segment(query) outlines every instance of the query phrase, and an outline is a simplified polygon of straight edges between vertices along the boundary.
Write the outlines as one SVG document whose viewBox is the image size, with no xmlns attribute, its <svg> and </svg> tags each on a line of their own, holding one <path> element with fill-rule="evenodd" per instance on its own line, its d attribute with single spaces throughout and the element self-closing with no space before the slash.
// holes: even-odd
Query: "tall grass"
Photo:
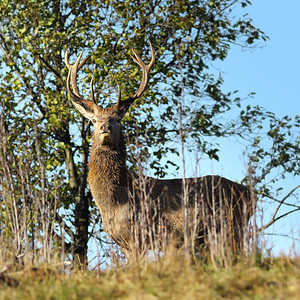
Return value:
<svg viewBox="0 0 300 300">
<path fill-rule="evenodd" d="M 164 192 L 155 199 L 151 199 L 150 195 L 154 186 L 153 180 L 149 177 L 145 176 L 146 172 L 144 166 L 148 164 L 142 151 L 144 147 L 139 143 L 137 137 L 135 146 L 130 151 L 132 159 L 132 164 L 137 166 L 138 171 L 133 177 L 132 188 L 127 189 L 132 205 L 132 223 L 131 230 L 134 241 L 133 251 L 125 254 L 133 261 L 144 260 L 148 256 L 155 259 L 166 258 L 168 254 L 172 255 L 178 251 L 185 257 L 185 261 L 190 263 L 201 258 L 211 261 L 215 267 L 224 266 L 230 266 L 236 261 L 237 257 L 256 257 L 258 246 L 258 235 L 256 227 L 256 210 L 257 196 L 253 184 L 252 173 L 248 176 L 250 183 L 250 202 L 246 203 L 241 199 L 234 203 L 235 192 L 232 190 L 230 199 L 224 195 L 224 190 L 217 188 L 212 184 L 204 180 L 199 184 L 198 178 L 183 178 L 182 182 L 181 209 L 181 216 L 184 226 L 178 229 L 183 231 L 183 240 L 178 240 L 170 230 L 170 226 L 162 208 L 169 201 L 168 194 Z M 205 193 L 211 193 L 211 202 L 207 200 Z M 216 198 L 222 198 L 227 199 L 217 204 Z M 136 199 L 141 199 L 137 204 Z M 252 215 L 249 222 L 249 214 Z"/>
<path fill-rule="evenodd" d="M 18 268 L 22 268 L 25 266 L 38 264 L 42 262 L 49 263 L 55 258 L 56 261 L 58 255 L 62 255 L 60 250 L 64 249 L 63 236 L 61 236 L 61 229 L 56 227 L 56 221 L 59 217 L 57 213 L 60 201 L 59 190 L 63 182 L 54 177 L 47 177 L 47 172 L 44 163 L 44 159 L 41 152 L 40 137 L 34 125 L 33 126 L 33 133 L 35 136 L 35 144 L 30 144 L 31 140 L 26 132 L 21 134 L 19 143 L 10 144 L 10 140 L 11 136 L 7 132 L 3 113 L 0 116 L 0 130 L 1 134 L 0 147 L 0 264 L 8 263 Z"/>
<path fill-rule="evenodd" d="M 133 187 L 127 190 L 132 203 L 132 228 L 130 228 L 134 242 L 133 251 L 126 256 L 134 261 L 144 261 L 150 256 L 158 260 L 178 252 L 190 263 L 199 259 L 209 260 L 216 267 L 229 267 L 235 262 L 237 257 L 256 257 L 257 253 L 256 208 L 256 197 L 253 186 L 251 190 L 253 216 L 248 223 L 248 209 L 247 204 L 242 203 L 238 212 L 240 216 L 238 227 L 234 222 L 234 208 L 230 202 L 215 203 L 215 195 L 222 195 L 223 191 L 211 187 L 212 202 L 206 202 L 202 190 L 210 190 L 205 180 L 202 187 L 197 184 L 196 180 L 184 178 L 181 204 L 183 223 L 184 240 L 179 242 L 170 230 L 168 221 L 161 209 L 167 195 L 162 194 L 154 201 L 150 197 L 151 191 L 153 187 L 151 177 L 146 177 L 143 168 L 144 159 L 142 152 L 134 162 L 139 170 L 132 183 Z M 3 114 L 1 114 L 0 130 L 1 134 L 0 161 L 0 246 L 0 263 L 5 264 L 9 263 L 19 268 L 31 265 L 38 265 L 42 263 L 55 263 L 72 257 L 72 247 L 66 243 L 67 236 L 72 234 L 68 227 L 65 217 L 57 213 L 62 205 L 59 191 L 63 185 L 63 178 L 59 180 L 47 171 L 42 150 L 41 135 L 32 123 L 32 133 L 24 133 L 19 143 L 9 144 L 10 136 L 7 131 Z M 103 259 L 115 266 L 123 265 L 126 261 L 115 244 L 103 241 L 103 233 L 96 224 L 99 220 L 95 220 L 92 231 L 92 235 L 96 241 L 101 240 L 102 244 L 94 243 L 95 257 L 93 264 L 99 271 L 104 264 Z M 34 134 L 36 141 L 32 144 L 28 134 Z M 136 195 L 142 200 L 135 204 Z M 136 149 L 144 148 L 137 144 Z M 192 200 L 190 195 L 194 195 Z"/>
<path fill-rule="evenodd" d="M 155 202 L 149 197 L 152 187 L 150 177 L 145 177 L 141 162 L 133 184 L 140 189 L 129 189 L 128 193 L 133 201 L 136 192 L 142 200 L 137 212 L 134 201 L 132 207 L 132 234 L 134 238 L 134 250 L 126 260 L 118 247 L 103 237 L 103 233 L 98 225 L 99 219 L 95 217 L 91 231 L 94 238 L 96 262 L 92 262 L 98 272 L 78 272 L 65 268 L 63 263 L 72 253 L 72 248 L 65 243 L 66 237 L 71 234 L 64 216 L 58 214 L 61 203 L 59 190 L 64 182 L 48 175 L 42 151 L 41 136 L 32 124 L 36 142 L 31 144 L 24 134 L 20 143 L 10 144 L 3 116 L 1 114 L 0 125 L 1 142 L 0 150 L 0 299 L 105 299 L 109 298 L 138 299 L 249 299 L 255 298 L 262 299 L 297 299 L 300 292 L 300 265 L 298 259 L 264 257 L 258 243 L 256 198 L 254 189 L 251 189 L 253 200 L 253 213 L 249 223 L 246 206 L 242 205 L 240 213 L 242 217 L 238 227 L 234 226 L 232 219 L 232 207 L 223 203 L 217 206 L 212 196 L 212 203 L 207 203 L 201 195 L 201 189 L 195 192 L 196 183 L 192 180 L 185 180 L 181 209 L 186 211 L 184 215 L 185 221 L 183 248 L 178 246 L 177 241 L 168 230 L 168 223 L 160 208 L 163 195 Z M 222 193 L 222 190 L 211 190 L 211 194 Z M 192 200 L 188 196 L 192 194 L 196 197 Z"/>
</svg>

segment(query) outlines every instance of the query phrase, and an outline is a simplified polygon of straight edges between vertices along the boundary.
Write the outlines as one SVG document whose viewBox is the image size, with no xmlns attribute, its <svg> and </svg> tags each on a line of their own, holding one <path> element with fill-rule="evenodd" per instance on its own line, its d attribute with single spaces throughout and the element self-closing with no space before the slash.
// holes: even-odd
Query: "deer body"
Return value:
<svg viewBox="0 0 300 300">
<path fill-rule="evenodd" d="M 143 177 L 144 188 L 141 187 L 137 175 L 128 171 L 126 165 L 126 148 L 121 126 L 121 121 L 132 102 L 141 96 L 146 87 L 150 70 L 154 62 L 154 53 L 151 45 L 152 58 L 149 65 L 144 64 L 134 51 L 133 59 L 143 70 L 142 82 L 136 94 L 122 101 L 120 89 L 117 104 L 108 108 L 104 108 L 96 104 L 93 93 L 93 88 L 91 83 L 91 101 L 84 100 L 78 90 L 76 82 L 77 73 L 84 63 L 85 59 L 80 63 L 81 54 L 74 65 L 69 65 L 67 52 L 65 60 L 69 71 L 67 83 L 67 89 L 70 94 L 72 102 L 83 115 L 91 120 L 94 126 L 93 141 L 90 160 L 88 181 L 94 200 L 101 213 L 104 231 L 124 250 L 132 250 L 135 242 L 135 236 L 133 232 L 141 217 L 142 203 L 148 196 L 150 205 L 145 218 L 151 217 L 149 227 L 153 226 L 156 231 L 154 238 L 159 239 L 161 238 L 158 228 L 165 230 L 169 237 L 175 238 L 177 245 L 181 245 L 183 241 L 184 221 L 182 205 L 183 179 L 161 180 L 148 177 Z M 184 182 L 187 188 L 187 207 L 189 214 L 189 228 L 197 226 L 197 234 L 199 244 L 203 242 L 203 232 L 200 214 L 226 214 L 226 219 L 230 220 L 234 228 L 239 227 L 243 221 L 243 210 L 247 222 L 251 214 L 252 207 L 249 189 L 242 185 L 233 182 L 225 178 L 217 176 L 207 176 L 203 177 L 186 179 Z M 146 190 L 147 196 L 139 191 Z M 71 80 L 73 91 L 69 88 Z M 198 218 L 197 224 L 193 222 Z"/>
</svg>

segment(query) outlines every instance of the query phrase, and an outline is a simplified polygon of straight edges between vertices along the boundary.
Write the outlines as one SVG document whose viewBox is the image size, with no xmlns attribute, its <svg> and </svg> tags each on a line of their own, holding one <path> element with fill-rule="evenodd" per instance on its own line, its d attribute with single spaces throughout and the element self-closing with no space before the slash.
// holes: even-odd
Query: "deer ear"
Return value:
<svg viewBox="0 0 300 300">
<path fill-rule="evenodd" d="M 81 103 L 74 101 L 72 98 L 71 100 L 72 102 L 79 112 L 85 117 L 91 120 L 92 119 L 94 114 L 94 110 L 90 107 L 83 104 L 85 103 L 79 102 Z"/>
</svg>

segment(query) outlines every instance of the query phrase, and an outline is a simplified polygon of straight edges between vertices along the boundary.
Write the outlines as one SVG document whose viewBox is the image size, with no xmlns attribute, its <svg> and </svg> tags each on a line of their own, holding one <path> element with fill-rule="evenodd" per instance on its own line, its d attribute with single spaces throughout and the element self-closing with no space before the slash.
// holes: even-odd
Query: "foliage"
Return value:
<svg viewBox="0 0 300 300">
<path fill-rule="evenodd" d="M 30 182 L 35 182 L 34 191 L 40 191 L 44 182 L 38 180 L 45 175 L 51 187 L 55 185 L 55 181 L 64 182 L 59 189 L 59 205 L 75 215 L 66 224 L 74 231 L 75 251 L 82 258 L 86 255 L 91 197 L 86 187 L 91 125 L 78 114 L 68 99 L 65 89 L 67 71 L 63 62 L 64 52 L 68 49 L 73 59 L 82 50 L 91 54 L 92 70 L 85 68 L 81 79 L 81 90 L 85 94 L 92 75 L 96 84 L 95 93 L 99 103 L 106 105 L 115 102 L 117 83 L 121 88 L 124 96 L 134 93 L 141 78 L 141 73 L 129 56 L 132 47 L 146 60 L 149 56 L 149 39 L 154 46 L 157 59 L 150 81 L 148 91 L 143 98 L 135 102 L 123 125 L 131 148 L 141 152 L 156 176 L 167 175 L 167 167 L 173 164 L 169 159 L 165 165 L 163 158 L 169 153 L 177 153 L 177 147 L 173 142 L 177 137 L 180 128 L 189 148 L 203 152 L 218 160 L 218 144 L 211 142 L 207 137 L 248 136 L 269 116 L 260 107 L 250 108 L 240 113 L 240 118 L 227 121 L 226 112 L 241 107 L 241 99 L 230 93 L 222 93 L 222 78 L 213 78 L 209 69 L 211 62 L 225 59 L 231 45 L 236 44 L 245 47 L 255 47 L 256 43 L 267 38 L 246 15 L 235 17 L 233 8 L 250 6 L 250 1 L 234 0 L 191 0 L 187 1 L 175 0 L 132 1 L 58 0 L 25 1 L 21 0 L 2 0 L 0 6 L 0 17 L 1 81 L 0 88 L 3 123 L 7 131 L 7 141 L 13 155 L 23 157 L 30 164 Z M 288 144 L 286 138 L 292 130 L 288 118 L 279 124 L 275 117 L 271 116 L 269 136 L 273 143 L 271 152 L 263 153 L 256 141 L 255 159 L 263 159 L 267 156 L 272 157 L 264 169 L 263 174 L 287 161 L 285 172 L 295 171 L 296 158 L 299 148 L 292 138 Z M 16 181 L 15 192 L 21 194 L 22 184 Z M 35 140 L 38 140 L 39 150 L 38 154 Z M 29 151 L 22 152 L 24 144 Z M 20 208 L 25 203 L 20 200 Z"/>
</svg>

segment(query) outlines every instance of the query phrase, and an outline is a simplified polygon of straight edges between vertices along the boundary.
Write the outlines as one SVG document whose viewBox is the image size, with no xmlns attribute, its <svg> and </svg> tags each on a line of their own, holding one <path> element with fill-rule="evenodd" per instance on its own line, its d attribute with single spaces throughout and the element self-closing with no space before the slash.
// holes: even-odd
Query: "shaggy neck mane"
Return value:
<svg viewBox="0 0 300 300">
<path fill-rule="evenodd" d="M 93 196 L 97 204 L 101 205 L 103 207 L 110 206 L 113 204 L 125 203 L 128 198 L 127 195 L 127 180 L 126 155 L 124 139 L 122 137 L 118 146 L 114 150 L 107 146 L 103 146 L 96 143 L 93 137 L 93 144 L 91 150 L 91 155 L 89 165 L 89 184 L 93 192 Z"/>
</svg>

